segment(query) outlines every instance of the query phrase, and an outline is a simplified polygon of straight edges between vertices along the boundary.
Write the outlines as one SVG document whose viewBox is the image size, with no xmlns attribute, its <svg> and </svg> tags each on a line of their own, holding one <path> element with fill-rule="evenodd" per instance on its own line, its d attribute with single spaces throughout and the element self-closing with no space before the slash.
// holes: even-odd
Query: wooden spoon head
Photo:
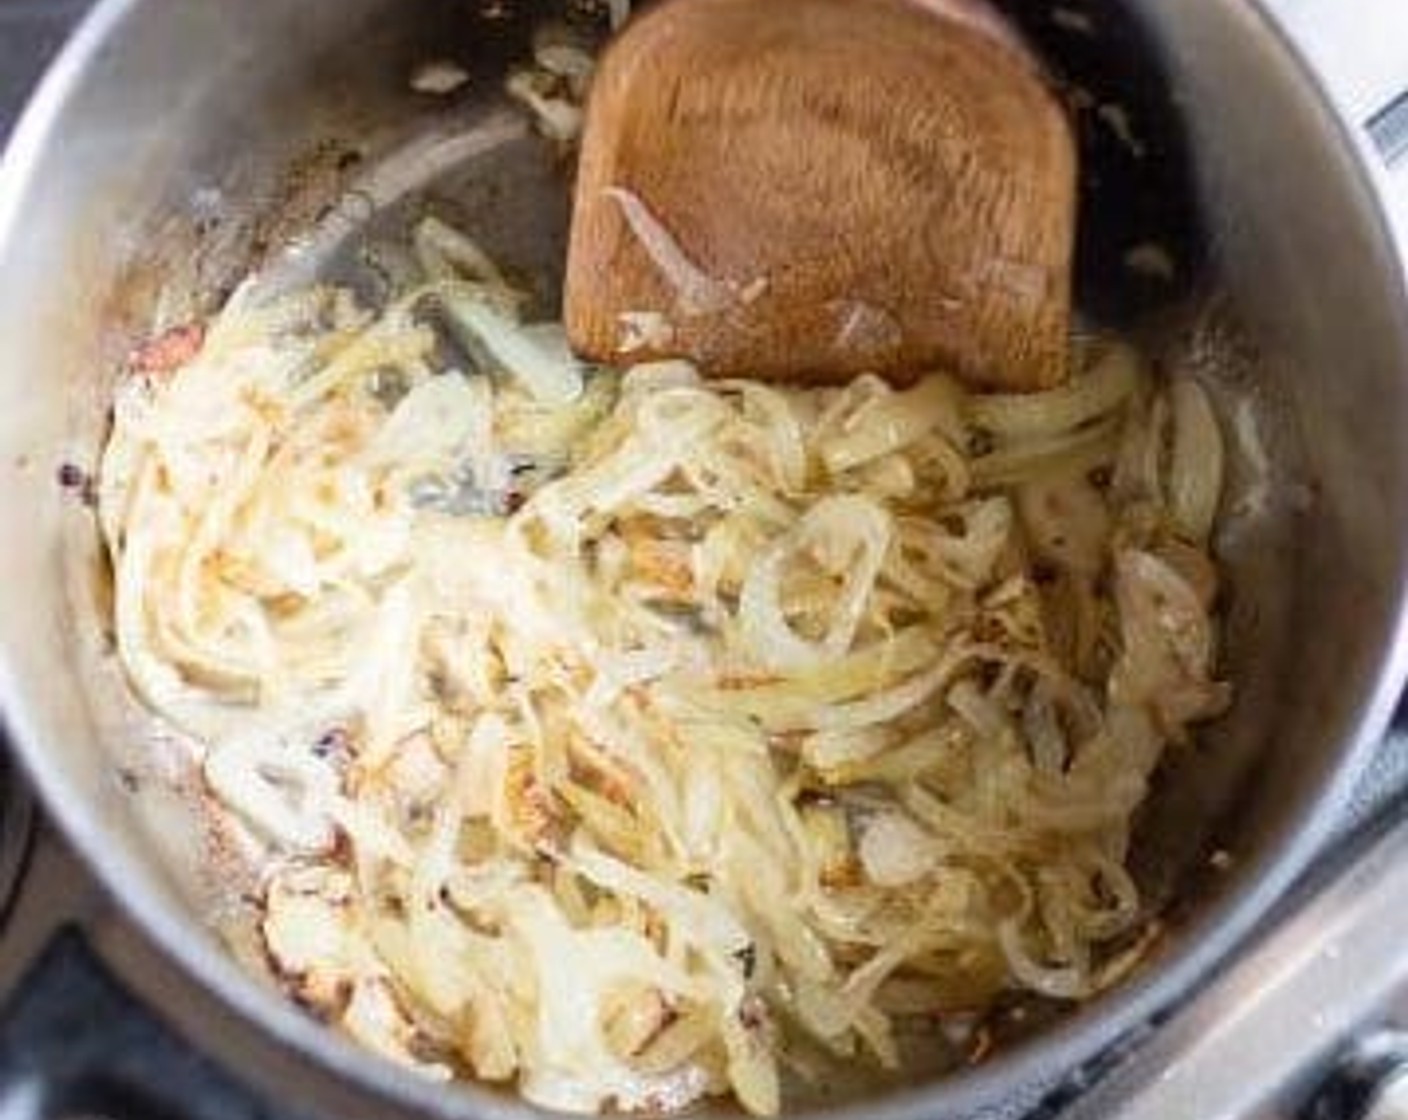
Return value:
<svg viewBox="0 0 1408 1120">
<path fill-rule="evenodd" d="M 638 17 L 604 53 L 590 95 L 577 182 L 565 288 L 565 320 L 573 347 L 595 360 L 617 362 L 686 355 L 712 375 L 834 382 L 871 370 L 901 382 L 927 369 L 948 368 L 976 386 L 1026 390 L 1048 386 L 1064 378 L 1075 214 L 1076 158 L 1068 120 L 1022 42 L 994 11 L 976 0 L 670 0 Z"/>
</svg>

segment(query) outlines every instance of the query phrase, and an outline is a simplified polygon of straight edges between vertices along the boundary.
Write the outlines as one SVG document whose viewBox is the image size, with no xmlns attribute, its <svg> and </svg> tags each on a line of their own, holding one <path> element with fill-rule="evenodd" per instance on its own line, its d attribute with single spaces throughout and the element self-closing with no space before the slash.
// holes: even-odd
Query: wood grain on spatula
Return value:
<svg viewBox="0 0 1408 1120">
<path fill-rule="evenodd" d="M 1069 123 L 1035 60 L 999 15 L 976 0 L 668 0 L 638 17 L 604 53 L 590 94 L 576 189 L 565 289 L 566 327 L 574 347 L 595 360 L 618 362 L 665 356 L 689 356 L 709 374 L 833 383 L 870 370 L 901 382 L 926 369 L 948 368 L 978 386 L 1028 390 L 1058 383 L 1065 375 L 1077 165 Z"/>
</svg>

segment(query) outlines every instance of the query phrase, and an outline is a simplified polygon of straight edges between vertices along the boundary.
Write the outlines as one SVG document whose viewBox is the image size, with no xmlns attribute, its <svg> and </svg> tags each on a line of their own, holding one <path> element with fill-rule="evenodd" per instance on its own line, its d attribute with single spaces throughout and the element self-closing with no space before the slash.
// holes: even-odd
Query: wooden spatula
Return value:
<svg viewBox="0 0 1408 1120">
<path fill-rule="evenodd" d="M 576 189 L 565 289 L 566 330 L 577 351 L 608 363 L 686 355 L 710 374 L 831 383 L 870 370 L 899 382 L 932 368 L 950 369 L 975 386 L 1036 390 L 1065 378 L 1077 164 L 1069 122 L 1035 60 L 1014 31 L 983 0 L 667 0 L 632 22 L 602 57 L 589 99 Z"/>
</svg>

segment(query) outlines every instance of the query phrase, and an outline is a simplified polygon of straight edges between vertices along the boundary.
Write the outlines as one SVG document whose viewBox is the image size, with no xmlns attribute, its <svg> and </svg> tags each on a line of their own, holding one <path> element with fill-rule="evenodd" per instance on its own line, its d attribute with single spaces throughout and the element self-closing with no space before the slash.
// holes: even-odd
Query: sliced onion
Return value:
<svg viewBox="0 0 1408 1120">
<path fill-rule="evenodd" d="M 763 666 L 779 668 L 811 664 L 824 658 L 837 656 L 850 648 L 890 543 L 892 526 L 888 515 L 872 502 L 859 497 L 837 496 L 817 501 L 795 528 L 758 561 L 745 580 L 739 606 L 739 623 L 753 653 Z M 783 613 L 780 593 L 785 567 L 795 553 L 808 548 L 824 548 L 850 566 L 835 604 L 831 625 L 818 643 L 797 636 Z"/>
<path fill-rule="evenodd" d="M 681 361 L 582 382 L 558 326 L 521 324 L 518 298 L 475 244 L 431 223 L 416 240 L 429 280 L 372 317 L 331 291 L 261 308 L 236 301 L 197 359 L 117 411 L 118 439 L 104 465 L 102 528 L 114 558 L 119 653 L 141 699 L 206 747 L 206 780 L 252 844 L 295 854 L 327 882 L 276 876 L 266 933 L 276 961 L 346 1029 L 400 1061 L 517 1082 L 532 1100 L 571 1109 L 670 1107 L 729 1090 L 759 1113 L 781 1106 L 775 1013 L 835 1053 L 898 1062 L 896 1013 L 982 1006 L 1003 990 L 1082 999 L 1119 972 L 1103 951 L 1141 920 L 1139 893 L 1124 867 L 1136 814 L 1167 743 L 1228 698 L 1214 671 L 1211 563 L 1185 533 L 1211 516 L 1204 490 L 1163 475 L 1197 459 L 1205 402 L 1134 390 L 1142 375 L 1104 367 L 1051 396 L 966 400 L 939 378 L 902 394 L 873 377 L 823 391 L 707 381 Z M 410 504 L 401 476 L 425 463 L 511 486 L 552 454 L 552 472 L 517 510 L 468 522 Z M 503 377 L 445 374 L 429 311 L 480 359 Z M 660 602 L 632 560 L 642 540 L 688 571 Z M 1099 489 L 1081 475 L 1128 435 L 1125 482 Z M 1073 594 L 1037 594 L 1033 558 L 1056 561 Z M 364 391 L 372 374 L 395 375 L 395 401 Z M 1086 652 L 1067 656 L 1072 615 Z M 974 455 L 974 426 L 996 446 Z"/>
<path fill-rule="evenodd" d="M 572 355 L 561 327 L 553 323 L 526 328 L 501 312 L 491 299 L 466 284 L 443 288 L 441 298 L 450 321 L 461 329 L 473 345 L 480 346 L 494 365 L 522 383 L 537 400 L 553 405 L 566 405 L 578 399 L 583 391 L 583 367 Z"/>
<path fill-rule="evenodd" d="M 1174 569 L 1151 553 L 1125 549 L 1116 557 L 1116 595 L 1120 616 L 1122 653 L 1110 680 L 1111 699 L 1120 704 L 1148 705 L 1174 727 L 1219 713 L 1227 703 L 1227 686 L 1212 680 L 1213 630 L 1198 594 Z"/>
<path fill-rule="evenodd" d="M 592 54 L 583 47 L 566 25 L 554 23 L 537 28 L 533 36 L 533 59 L 540 68 L 567 81 L 574 96 L 581 99 L 588 88 L 595 69 L 595 60 Z"/>
<path fill-rule="evenodd" d="M 571 100 L 553 95 L 553 87 L 560 84 L 557 76 L 539 69 L 517 69 L 510 74 L 504 85 L 505 92 L 531 111 L 537 130 L 548 139 L 562 143 L 574 142 L 581 133 L 584 116 L 581 106 Z"/>
<path fill-rule="evenodd" d="M 331 767 L 282 743 L 267 741 L 257 730 L 242 739 L 229 739 L 207 755 L 204 773 L 213 790 L 264 836 L 289 851 L 308 853 L 328 850 L 334 840 L 328 798 L 339 782 Z"/>
<path fill-rule="evenodd" d="M 453 370 L 422 382 L 403 397 L 364 454 L 367 466 L 394 465 L 405 474 L 453 462 L 467 450 L 467 445 L 487 421 L 492 403 L 474 389 L 464 376 Z"/>
<path fill-rule="evenodd" d="M 1037 476 L 1020 485 L 1017 490 L 1016 505 L 1037 555 L 1067 570 L 1092 578 L 1098 575 L 1106 564 L 1113 521 L 1104 498 L 1082 473 Z"/>
<path fill-rule="evenodd" d="M 967 655 L 965 651 L 951 652 L 931 670 L 918 674 L 902 684 L 865 700 L 818 709 L 809 719 L 797 721 L 802 727 L 834 732 L 853 731 L 895 719 L 922 704 L 942 688 L 960 668 Z"/>
<path fill-rule="evenodd" d="M 479 244 L 463 232 L 448 225 L 433 216 L 428 216 L 418 223 L 413 232 L 413 246 L 418 261 L 428 277 L 436 281 L 462 278 L 483 282 L 510 292 L 510 287 L 495 263 Z"/>
<path fill-rule="evenodd" d="M 1206 541 L 1212 529 L 1222 490 L 1224 447 L 1218 422 L 1205 390 L 1192 378 L 1180 378 L 1171 384 L 1168 391 L 1171 404 L 1173 434 L 1168 474 L 1167 493 L 1170 513 L 1180 534 L 1196 544 Z"/>
<path fill-rule="evenodd" d="M 1074 1000 L 1090 995 L 1091 981 L 1087 972 L 1072 966 L 1055 966 L 1042 963 L 1035 959 L 1025 944 L 1022 932 L 1017 923 L 1009 920 L 998 924 L 998 934 L 1003 953 L 1013 972 L 1027 988 L 1055 999 Z"/>
<path fill-rule="evenodd" d="M 972 462 L 973 481 L 982 486 L 997 487 L 1064 474 L 1083 474 L 1114 461 L 1119 447 L 1121 425 L 1118 417 L 1110 416 L 1077 431 L 997 450 Z"/>
<path fill-rule="evenodd" d="M 861 835 L 859 853 L 861 862 L 869 879 L 875 884 L 885 887 L 904 887 L 922 879 L 933 870 L 937 855 L 933 837 L 912 819 L 899 813 L 890 812 L 878 815 L 867 824 Z"/>
<path fill-rule="evenodd" d="M 944 375 L 930 374 L 912 389 L 876 398 L 858 410 L 844 425 L 841 432 L 821 445 L 821 456 L 828 470 L 837 473 L 851 469 L 903 448 L 927 433 L 937 431 L 955 444 L 962 441 L 962 428 L 958 414 L 960 394 L 953 382 Z"/>
<path fill-rule="evenodd" d="M 1112 343 L 1089 371 L 1075 376 L 1068 385 L 1036 393 L 972 395 L 967 403 L 969 421 L 1005 441 L 1051 438 L 1109 414 L 1137 390 L 1145 378 L 1140 358 L 1134 350 L 1121 343 Z"/>
</svg>

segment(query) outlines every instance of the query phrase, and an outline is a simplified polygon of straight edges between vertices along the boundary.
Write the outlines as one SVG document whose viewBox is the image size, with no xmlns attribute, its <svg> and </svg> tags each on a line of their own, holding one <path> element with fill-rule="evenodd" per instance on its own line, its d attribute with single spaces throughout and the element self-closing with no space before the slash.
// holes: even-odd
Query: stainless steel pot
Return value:
<svg viewBox="0 0 1408 1120">
<path fill-rule="evenodd" d="M 49 810 L 137 923 L 194 979 L 321 1076 L 375 1093 L 381 1115 L 400 1109 L 450 1117 L 535 1115 L 514 1099 L 470 1085 L 450 1093 L 369 1057 L 301 1014 L 237 963 L 216 931 L 238 926 L 238 877 L 179 761 L 155 748 L 114 685 L 92 511 L 54 479 L 61 463 L 94 466 L 114 369 L 157 314 L 206 309 L 253 263 L 282 276 L 347 270 L 350 231 L 404 219 L 405 195 L 437 194 L 500 254 L 551 284 L 567 211 L 558 168 L 497 96 L 504 63 L 519 58 L 548 3 L 450 0 L 103 0 L 54 68 L 15 135 L 0 181 L 0 468 L 5 484 L 0 526 L 0 691 L 8 730 Z M 958 1114 L 1006 1099 L 1083 1060 L 1178 997 L 1237 943 L 1313 852 L 1388 720 L 1408 667 L 1408 439 L 1408 294 L 1389 210 L 1394 187 L 1360 127 L 1375 105 L 1355 86 L 1355 118 L 1343 117 L 1288 39 L 1269 0 L 1129 0 L 1124 4 L 1066 2 L 1055 12 L 1036 2 L 1010 6 L 1079 91 L 1087 174 L 1080 288 L 1087 309 L 1139 332 L 1168 360 L 1197 364 L 1260 439 L 1242 439 L 1232 503 L 1245 505 L 1220 542 L 1232 575 L 1227 659 L 1240 699 L 1200 750 L 1171 758 L 1141 829 L 1139 875 L 1150 897 L 1167 902 L 1169 933 L 1143 972 L 1120 990 L 1017 1041 L 984 1065 L 949 1078 L 832 1106 L 835 1116 L 899 1118 Z M 450 56 L 470 70 L 469 92 L 444 100 L 413 93 L 406 80 L 418 62 Z M 1366 2 L 1341 7 L 1369 46 L 1376 26 Z M 1234 854 L 1230 869 L 1208 874 L 1199 858 L 1215 842 Z M 1149 267 L 1148 241 L 1172 250 L 1174 271 Z M 1264 442 L 1270 475 L 1256 466 Z"/>
</svg>

